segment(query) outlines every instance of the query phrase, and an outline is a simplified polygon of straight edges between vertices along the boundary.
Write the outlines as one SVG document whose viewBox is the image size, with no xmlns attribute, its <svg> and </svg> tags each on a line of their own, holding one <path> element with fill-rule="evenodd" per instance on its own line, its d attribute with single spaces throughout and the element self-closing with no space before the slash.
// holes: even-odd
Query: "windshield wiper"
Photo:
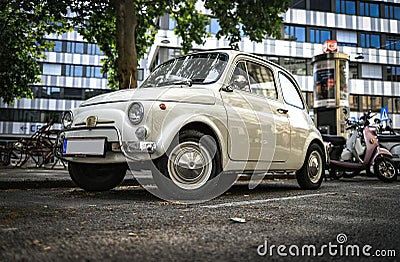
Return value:
<svg viewBox="0 0 400 262">
<path fill-rule="evenodd" d="M 158 86 L 173 85 L 186 85 L 190 87 L 192 86 L 192 80 L 190 79 L 184 79 L 186 80 L 172 81 L 168 81 L 160 83 Z"/>
</svg>

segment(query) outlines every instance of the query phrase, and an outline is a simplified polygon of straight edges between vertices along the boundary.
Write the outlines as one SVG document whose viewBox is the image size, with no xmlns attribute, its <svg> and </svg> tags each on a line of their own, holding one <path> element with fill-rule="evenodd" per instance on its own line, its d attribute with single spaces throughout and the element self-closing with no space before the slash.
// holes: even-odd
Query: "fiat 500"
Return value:
<svg viewBox="0 0 400 262">
<path fill-rule="evenodd" d="M 154 180 L 157 187 L 165 187 L 170 193 L 179 192 L 184 193 L 199 192 L 211 182 L 214 188 L 222 178 L 237 174 L 249 174 L 279 172 L 295 172 L 300 187 L 304 189 L 317 189 L 321 186 L 326 160 L 326 151 L 320 134 L 311 119 L 298 84 L 291 74 L 282 67 L 256 56 L 233 50 L 216 50 L 190 54 L 167 61 L 156 68 L 139 88 L 117 91 L 95 97 L 83 102 L 80 107 L 64 113 L 62 121 L 64 128 L 61 138 L 62 155 L 67 160 L 70 176 L 79 187 L 89 191 L 99 191 L 113 189 L 123 180 L 128 167 L 145 162 L 151 163 Z"/>
</svg>

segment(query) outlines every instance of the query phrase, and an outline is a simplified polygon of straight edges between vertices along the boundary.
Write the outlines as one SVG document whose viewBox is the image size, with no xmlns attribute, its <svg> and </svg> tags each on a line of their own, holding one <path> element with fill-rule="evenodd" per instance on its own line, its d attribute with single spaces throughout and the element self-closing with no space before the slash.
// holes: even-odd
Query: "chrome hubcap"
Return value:
<svg viewBox="0 0 400 262">
<path fill-rule="evenodd" d="M 190 142 L 185 142 L 178 145 L 172 150 L 169 156 L 168 165 L 168 170 L 171 180 L 178 186 L 184 189 L 191 190 L 199 188 L 205 184 L 209 179 L 211 175 L 212 171 L 212 159 L 208 151 L 200 145 L 198 143 L 189 141 Z"/>
<path fill-rule="evenodd" d="M 315 151 L 311 153 L 308 162 L 308 175 L 312 183 L 317 183 L 321 177 L 322 175 L 322 158 L 318 152 Z"/>
</svg>

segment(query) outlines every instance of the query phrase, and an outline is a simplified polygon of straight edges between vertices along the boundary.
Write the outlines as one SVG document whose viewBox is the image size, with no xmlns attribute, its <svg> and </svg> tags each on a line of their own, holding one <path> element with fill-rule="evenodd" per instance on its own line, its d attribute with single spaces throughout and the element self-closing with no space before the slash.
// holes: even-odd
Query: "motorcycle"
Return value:
<svg viewBox="0 0 400 262">
<path fill-rule="evenodd" d="M 366 171 L 369 175 L 373 174 L 381 180 L 385 182 L 392 182 L 397 179 L 397 169 L 392 159 L 393 157 L 391 153 L 386 149 L 379 146 L 379 141 L 377 135 L 377 127 L 371 126 L 369 120 L 373 117 L 370 110 L 360 118 L 360 121 L 353 122 L 348 119 L 346 120 L 347 128 L 350 132 L 348 140 L 341 136 L 323 134 L 322 136 L 324 141 L 329 144 L 329 162 L 328 164 L 330 176 L 334 178 L 339 178 L 342 176 L 353 176 L 358 174 L 362 171 Z"/>
<path fill-rule="evenodd" d="M 388 122 L 384 127 L 382 120 L 381 122 L 379 118 L 374 120 L 375 125 L 377 128 L 377 134 L 379 141 L 380 148 L 381 147 L 387 149 L 392 155 L 393 156 L 392 160 L 393 160 L 398 170 L 400 167 L 400 134 L 397 134 L 392 127 L 392 121 L 390 118 Z"/>
</svg>

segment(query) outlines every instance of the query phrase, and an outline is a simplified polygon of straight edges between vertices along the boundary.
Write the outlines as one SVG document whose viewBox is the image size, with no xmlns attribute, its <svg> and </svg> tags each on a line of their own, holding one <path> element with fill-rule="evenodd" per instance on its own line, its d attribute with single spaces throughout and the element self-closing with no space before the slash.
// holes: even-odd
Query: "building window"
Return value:
<svg viewBox="0 0 400 262">
<path fill-rule="evenodd" d="M 386 79 L 384 80 L 391 81 L 400 81 L 400 66 L 387 66 L 386 69 Z"/>
<path fill-rule="evenodd" d="M 42 87 L 41 92 L 41 97 L 44 98 L 50 98 L 59 99 L 60 97 L 60 88 L 58 87 Z"/>
<path fill-rule="evenodd" d="M 339 13 L 344 14 L 355 15 L 356 13 L 356 2 L 352 0 L 336 0 L 336 12 Z"/>
<path fill-rule="evenodd" d="M 350 73 L 349 78 L 352 79 L 358 79 L 359 77 L 359 69 L 358 69 L 359 67 L 357 63 L 350 63 L 349 66 L 349 75 Z"/>
<path fill-rule="evenodd" d="M 176 20 L 170 17 L 169 16 L 168 26 L 168 30 L 174 30 L 177 25 L 177 24 Z"/>
<path fill-rule="evenodd" d="M 397 6 L 385 4 L 384 7 L 384 18 L 393 19 L 395 19 L 400 20 L 400 6 Z"/>
<path fill-rule="evenodd" d="M 371 96 L 370 101 L 369 109 L 373 111 L 374 112 L 380 112 L 380 111 L 382 107 L 382 97 L 376 96 Z"/>
<path fill-rule="evenodd" d="M 313 43 L 321 43 L 321 44 L 327 40 L 331 39 L 331 32 L 328 30 L 310 29 L 310 42 Z"/>
<path fill-rule="evenodd" d="M 331 0 L 310 0 L 310 10 L 322 11 L 329 12 L 331 11 Z"/>
<path fill-rule="evenodd" d="M 83 96 L 83 89 L 81 88 L 64 88 L 64 94 L 63 98 L 66 99 L 78 100 L 82 100 Z"/>
<path fill-rule="evenodd" d="M 380 48 L 380 36 L 376 34 L 361 34 L 360 37 L 360 43 L 361 47 L 368 48 Z"/>
<path fill-rule="evenodd" d="M 291 0 L 290 4 L 290 8 L 305 9 L 306 9 L 306 1 L 304 0 Z"/>
<path fill-rule="evenodd" d="M 300 58 L 283 58 L 283 67 L 284 67 L 293 74 L 296 75 L 301 75 L 303 76 L 308 75 L 307 64 L 310 63 L 306 60 L 308 59 Z"/>
<path fill-rule="evenodd" d="M 358 112 L 360 107 L 360 97 L 357 95 L 353 95 L 351 93 L 349 97 L 350 111 L 354 111 Z"/>
<path fill-rule="evenodd" d="M 375 3 L 364 2 L 360 2 L 360 15 L 362 16 L 379 17 L 379 5 Z"/>
<path fill-rule="evenodd" d="M 101 71 L 102 68 L 101 67 L 93 66 L 87 66 L 86 69 L 86 77 L 101 78 L 105 77 Z"/>
<path fill-rule="evenodd" d="M 211 18 L 210 21 L 209 30 L 208 30 L 211 34 L 216 35 L 221 28 L 219 24 L 219 19 L 213 18 Z"/>
<path fill-rule="evenodd" d="M 66 74 L 64 75 L 68 76 L 83 77 L 83 66 L 71 65 L 66 65 Z"/>
<path fill-rule="evenodd" d="M 85 52 L 85 43 L 81 42 L 67 42 L 66 47 L 66 51 L 67 53 L 71 53 L 84 54 Z"/>
<path fill-rule="evenodd" d="M 351 46 L 356 47 L 358 42 L 357 41 L 357 34 L 356 32 L 346 31 L 337 31 L 337 37 L 338 45 L 343 46 Z"/>
<path fill-rule="evenodd" d="M 90 55 L 103 55 L 103 54 L 100 49 L 98 45 L 94 44 L 88 44 L 88 48 L 87 53 Z"/>
<path fill-rule="evenodd" d="M 293 26 L 285 26 L 284 30 L 284 34 L 283 39 L 300 42 L 305 42 L 306 38 L 306 32 L 305 27 Z"/>
<path fill-rule="evenodd" d="M 61 41 L 52 41 L 54 42 L 54 46 L 51 51 L 54 52 L 63 52 L 63 42 Z"/>
<path fill-rule="evenodd" d="M 362 68 L 362 78 L 371 79 L 382 79 L 382 67 L 379 65 L 363 64 L 361 70 Z"/>
<path fill-rule="evenodd" d="M 388 35 L 386 37 L 386 49 L 391 50 L 395 50 L 400 51 L 400 36 Z"/>
<path fill-rule="evenodd" d="M 44 75 L 56 75 L 60 76 L 61 74 L 61 65 L 59 64 L 53 64 L 45 63 L 41 66 L 43 66 L 42 73 Z"/>
</svg>

